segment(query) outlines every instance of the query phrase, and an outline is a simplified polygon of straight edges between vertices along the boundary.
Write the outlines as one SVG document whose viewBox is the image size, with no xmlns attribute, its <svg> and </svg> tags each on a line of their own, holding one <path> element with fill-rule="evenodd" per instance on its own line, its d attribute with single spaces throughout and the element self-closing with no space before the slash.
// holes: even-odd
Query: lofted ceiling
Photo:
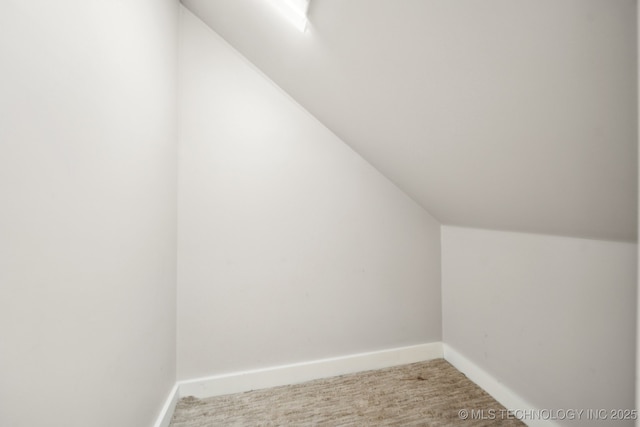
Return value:
<svg viewBox="0 0 640 427">
<path fill-rule="evenodd" d="M 281 17 L 268 0 L 183 0 L 184 4 L 287 93 L 444 224 L 626 241 L 636 241 L 637 189 L 636 28 L 635 0 L 312 0 L 309 9 L 309 28 L 302 34 Z"/>
</svg>

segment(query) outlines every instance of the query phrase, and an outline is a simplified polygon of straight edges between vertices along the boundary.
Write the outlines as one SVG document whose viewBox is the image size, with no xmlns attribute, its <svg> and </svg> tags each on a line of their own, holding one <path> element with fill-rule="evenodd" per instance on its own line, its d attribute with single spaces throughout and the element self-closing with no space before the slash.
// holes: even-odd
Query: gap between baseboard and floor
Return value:
<svg viewBox="0 0 640 427">
<path fill-rule="evenodd" d="M 177 403 L 180 398 L 188 396 L 203 398 L 298 383 L 341 375 L 366 371 L 443 358 L 486 391 L 506 408 L 514 410 L 535 410 L 535 408 L 475 364 L 443 342 L 430 343 L 311 361 L 273 367 L 218 375 L 177 382 L 168 396 L 154 427 L 169 427 Z M 548 421 L 536 421 L 526 420 L 526 424 L 532 427 L 556 427 L 555 423 Z"/>
</svg>

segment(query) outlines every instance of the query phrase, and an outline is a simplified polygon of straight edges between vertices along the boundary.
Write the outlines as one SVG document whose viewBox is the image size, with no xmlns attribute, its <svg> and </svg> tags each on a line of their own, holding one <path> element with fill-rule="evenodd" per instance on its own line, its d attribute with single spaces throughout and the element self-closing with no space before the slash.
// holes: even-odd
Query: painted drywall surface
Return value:
<svg viewBox="0 0 640 427">
<path fill-rule="evenodd" d="M 636 370 L 635 374 L 636 382 L 635 392 L 636 404 L 635 409 L 640 411 L 640 310 L 636 309 L 637 320 L 636 331 Z M 636 61 L 636 74 L 636 94 L 637 108 L 636 113 L 638 116 L 638 127 L 636 137 L 636 143 L 640 145 L 640 67 L 638 67 L 638 61 Z M 637 263 L 637 275 L 638 279 L 637 288 L 637 306 L 640 307 L 640 253 L 639 251 Z M 640 26 L 640 8 L 636 1 L 636 31 Z M 637 31 L 636 58 L 640 58 L 640 31 Z M 635 424 L 640 427 L 640 419 L 638 419 Z M 640 172 L 638 175 L 638 179 L 640 182 Z M 638 211 L 640 216 L 640 208 Z"/>
<path fill-rule="evenodd" d="M 310 2 L 308 31 L 303 37 L 265 0 L 183 0 L 184 3 L 310 112 L 445 224 L 482 228 L 631 241 L 636 239 L 637 163 L 635 96 L 636 39 L 635 0 L 324 0 Z"/>
<path fill-rule="evenodd" d="M 640 410 L 640 310 L 637 309 L 636 344 L 636 371 L 635 375 L 636 381 L 635 395 L 636 399 L 636 410 Z M 637 142 L 635 143 L 640 144 L 640 67 L 638 67 L 638 62 L 636 62 L 637 71 L 636 84 L 636 94 L 638 122 L 637 123 L 638 127 L 636 136 Z M 637 307 L 640 307 L 640 253 L 637 261 L 638 275 L 637 298 L 638 296 Z M 640 25 L 640 8 L 636 1 L 636 30 Z M 636 58 L 640 58 L 640 31 L 637 31 L 637 53 Z M 640 419 L 636 421 L 636 425 L 640 427 Z M 640 182 L 640 172 L 637 176 Z M 638 211 L 640 216 L 640 208 Z"/>
<path fill-rule="evenodd" d="M 442 229 L 443 338 L 446 343 L 474 362 L 539 409 L 634 409 L 634 368 L 636 288 L 636 244 L 450 227 Z M 614 425 L 633 425 L 632 421 L 610 421 Z M 607 424 L 601 420 L 594 420 L 592 425 Z M 576 425 L 589 424 L 585 419 Z"/>
<path fill-rule="evenodd" d="M 439 224 L 424 211 L 272 83 L 185 8 L 181 23 L 181 132 L 179 153 L 178 314 L 178 377 L 182 379 L 436 341 L 441 338 Z"/>
<path fill-rule="evenodd" d="M 0 288 L 0 425 L 13 427 L 54 426 L 142 427 L 152 424 L 175 380 L 177 61 L 178 3 L 172 0 L 82 1 L 29 2 L 11 0 L 3 2 L 0 22 Z"/>
</svg>

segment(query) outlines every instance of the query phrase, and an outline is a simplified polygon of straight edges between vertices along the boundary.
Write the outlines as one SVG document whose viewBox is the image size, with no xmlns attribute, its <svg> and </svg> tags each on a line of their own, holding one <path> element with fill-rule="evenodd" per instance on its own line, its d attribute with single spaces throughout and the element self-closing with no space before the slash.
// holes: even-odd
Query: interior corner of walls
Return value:
<svg viewBox="0 0 640 427">
<path fill-rule="evenodd" d="M 526 414 L 530 413 L 534 413 L 541 410 L 528 402 L 502 382 L 497 379 L 490 373 L 486 371 L 471 360 L 446 343 L 443 343 L 443 347 L 444 359 L 452 365 L 485 391 L 512 413 L 517 418 L 521 418 L 530 427 L 560 427 L 554 420 L 541 418 L 533 419 L 526 418 Z"/>
<path fill-rule="evenodd" d="M 441 223 L 439 230 L 439 236 L 440 276 L 440 313 L 441 317 L 440 326 L 440 336 L 444 346 L 446 342 L 445 327 L 445 319 L 446 321 L 445 313 L 444 298 L 446 290 L 445 287 L 445 267 L 444 263 L 445 259 L 444 254 L 444 249 L 445 235 L 444 233 L 447 226 L 446 224 Z"/>
<path fill-rule="evenodd" d="M 169 427 L 178 402 L 181 397 L 178 383 L 175 383 L 169 393 L 159 414 L 153 427 Z"/>
</svg>

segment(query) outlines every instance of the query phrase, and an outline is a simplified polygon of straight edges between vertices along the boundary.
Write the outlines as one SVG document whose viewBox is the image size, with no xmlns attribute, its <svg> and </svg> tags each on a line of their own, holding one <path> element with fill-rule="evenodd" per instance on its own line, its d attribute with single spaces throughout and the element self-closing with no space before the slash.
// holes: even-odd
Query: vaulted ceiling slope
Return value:
<svg viewBox="0 0 640 427">
<path fill-rule="evenodd" d="M 637 189 L 635 0 L 312 0 L 309 10 L 310 26 L 304 35 L 288 24 L 267 0 L 183 0 L 184 4 L 310 112 L 444 224 L 616 240 L 636 240 Z"/>
</svg>

